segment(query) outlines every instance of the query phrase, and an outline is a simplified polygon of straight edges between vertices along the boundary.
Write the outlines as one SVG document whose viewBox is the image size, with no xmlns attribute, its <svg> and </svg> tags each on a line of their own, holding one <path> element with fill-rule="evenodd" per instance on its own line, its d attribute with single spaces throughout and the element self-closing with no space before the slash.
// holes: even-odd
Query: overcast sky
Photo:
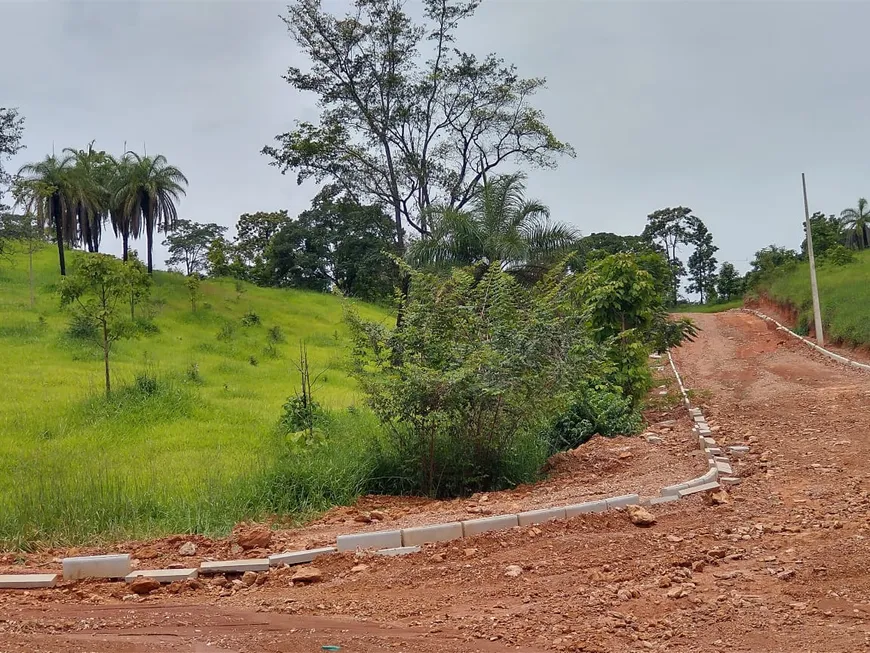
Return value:
<svg viewBox="0 0 870 653">
<path fill-rule="evenodd" d="M 807 172 L 811 211 L 838 212 L 870 192 L 870 61 L 867 50 L 870 3 L 802 2 L 584 2 L 580 0 L 487 0 L 460 32 L 459 47 L 482 54 L 493 50 L 518 65 L 522 75 L 547 77 L 549 86 L 536 100 L 558 137 L 575 145 L 578 158 L 564 161 L 557 170 L 531 172 L 528 193 L 550 205 L 553 217 L 575 225 L 584 232 L 639 233 L 649 212 L 667 206 L 686 205 L 706 222 L 720 248 L 719 261 L 731 260 L 744 270 L 755 251 L 771 242 L 797 248 L 802 238 L 800 172 Z M 280 78 L 289 64 L 303 65 L 279 16 L 286 3 L 251 0 L 230 2 L 133 0 L 57 2 L 0 0 L 0 106 L 17 106 L 26 118 L 25 150 L 8 165 L 9 170 L 67 146 L 83 147 L 94 138 L 100 148 L 119 153 L 123 147 L 163 154 L 189 176 L 190 188 L 179 209 L 185 219 L 233 225 L 241 212 L 286 209 L 293 215 L 306 208 L 315 191 L 270 167 L 259 150 L 298 119 L 316 118 L 314 98 L 298 95 Z M 347 4 L 337 0 L 325 4 L 338 11 Z"/>
</svg>

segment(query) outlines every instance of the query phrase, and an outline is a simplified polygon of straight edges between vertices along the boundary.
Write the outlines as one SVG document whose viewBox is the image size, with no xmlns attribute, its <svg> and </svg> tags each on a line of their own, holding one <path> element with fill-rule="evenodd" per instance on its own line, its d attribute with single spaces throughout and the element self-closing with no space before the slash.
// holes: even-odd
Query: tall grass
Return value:
<svg viewBox="0 0 870 653">
<path fill-rule="evenodd" d="M 379 434 L 376 420 L 366 410 L 347 411 L 361 400 L 355 384 L 345 372 L 348 344 L 341 300 L 324 294 L 247 287 L 242 297 L 231 280 L 202 282 L 203 302 L 193 314 L 181 275 L 156 272 L 151 303 L 136 310 L 154 326 L 135 339 L 117 343 L 112 355 L 113 394 L 107 398 L 102 395 L 101 360 L 94 347 L 69 333 L 69 317 L 58 308 L 56 254 L 47 248 L 35 256 L 37 307 L 30 309 L 25 257 L 0 262 L 0 547 L 31 548 L 45 544 L 79 544 L 176 532 L 223 533 L 239 520 L 278 514 L 295 520 L 338 503 L 350 502 L 367 483 L 373 467 L 366 458 Z M 283 404 L 299 382 L 298 373 L 291 364 L 301 338 L 307 341 L 312 371 L 325 370 L 315 396 L 333 414 L 325 447 L 299 453 L 289 450 L 275 429 Z M 375 306 L 357 305 L 371 319 L 393 320 L 389 313 Z M 241 319 L 254 312 L 260 320 Z"/>
<path fill-rule="evenodd" d="M 840 266 L 821 264 L 817 270 L 817 274 L 821 308 L 826 337 L 832 341 L 865 346 L 870 345 L 870 251 L 860 252 L 856 262 Z M 776 274 L 761 285 L 759 290 L 778 303 L 787 304 L 798 312 L 797 330 L 806 335 L 812 322 L 812 304 L 808 263 L 802 263 Z"/>
</svg>

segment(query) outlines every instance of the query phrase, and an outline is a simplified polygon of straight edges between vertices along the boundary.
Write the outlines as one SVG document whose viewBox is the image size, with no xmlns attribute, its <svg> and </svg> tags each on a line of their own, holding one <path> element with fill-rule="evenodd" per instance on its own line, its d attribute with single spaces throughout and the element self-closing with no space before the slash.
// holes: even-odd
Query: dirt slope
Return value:
<svg viewBox="0 0 870 653">
<path fill-rule="evenodd" d="M 742 481 L 725 505 L 710 506 L 700 497 L 654 508 L 659 523 L 645 530 L 631 525 L 624 514 L 595 515 L 444 544 L 402 559 L 358 558 L 348 554 L 317 561 L 325 581 L 309 586 L 289 585 L 293 570 L 272 571 L 264 583 L 223 597 L 219 587 L 162 589 L 142 600 L 123 600 L 124 588 L 108 583 L 72 583 L 59 590 L 0 594 L 0 652 L 36 651 L 317 651 L 329 643 L 349 652 L 546 651 L 853 651 L 870 649 L 870 413 L 870 377 L 819 357 L 749 314 L 697 315 L 703 335 L 675 356 L 688 387 L 696 391 L 721 444 L 750 443 L 752 452 L 735 464 Z M 449 506 L 427 502 L 387 504 L 397 520 L 424 521 L 462 514 L 478 506 L 542 505 L 561 496 L 586 496 L 585 482 L 600 488 L 628 486 L 635 466 L 647 483 L 672 464 L 677 475 L 697 468 L 687 435 L 666 434 L 663 449 L 653 452 L 639 439 L 599 442 L 572 470 L 545 485 Z M 319 538 L 349 517 L 337 510 L 314 529 Z M 302 532 L 277 536 L 295 542 L 306 540 Z M 505 576 L 509 564 L 523 567 L 519 576 Z M 203 541 L 205 548 L 225 545 Z"/>
</svg>

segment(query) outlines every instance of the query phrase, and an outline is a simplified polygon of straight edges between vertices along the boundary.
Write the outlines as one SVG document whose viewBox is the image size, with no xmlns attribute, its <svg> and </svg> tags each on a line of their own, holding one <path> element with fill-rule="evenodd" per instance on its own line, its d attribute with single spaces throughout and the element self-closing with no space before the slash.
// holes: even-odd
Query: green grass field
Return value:
<svg viewBox="0 0 870 653">
<path fill-rule="evenodd" d="M 679 305 L 671 310 L 675 313 L 716 313 L 729 310 L 743 306 L 743 299 L 718 304 L 696 305 Z"/>
<path fill-rule="evenodd" d="M 68 336 L 69 315 L 59 307 L 56 249 L 46 247 L 34 256 L 36 305 L 30 308 L 26 256 L 18 255 L 0 262 L 0 545 L 26 547 L 178 532 L 221 533 L 241 519 L 259 517 L 275 509 L 298 515 L 352 498 L 362 472 L 363 435 L 377 431 L 375 420 L 366 410 L 352 410 L 361 401 L 347 372 L 348 338 L 342 321 L 344 300 L 324 294 L 260 288 L 246 284 L 240 295 L 233 281 L 203 281 L 201 307 L 193 313 L 181 275 L 155 272 L 150 304 L 159 332 L 116 343 L 112 356 L 113 396 L 104 398 L 101 354 L 95 346 Z M 315 391 L 316 399 L 335 412 L 327 450 L 289 457 L 276 428 L 284 403 L 300 379 L 295 367 L 301 339 L 306 341 L 312 373 L 327 369 Z M 158 378 L 158 390 L 150 395 L 137 390 L 135 378 L 143 373 Z M 359 313 L 370 319 L 393 320 L 386 309 L 356 303 Z M 241 319 L 248 310 L 258 314 L 261 324 L 243 327 Z M 285 341 L 272 344 L 267 330 L 279 326 Z"/>
<path fill-rule="evenodd" d="M 817 275 L 821 307 L 826 339 L 836 342 L 865 346 L 870 344 L 870 251 L 859 252 L 856 262 L 842 266 L 820 265 L 817 270 Z M 794 307 L 798 312 L 797 332 L 806 334 L 812 321 L 812 305 L 808 263 L 803 263 L 775 275 L 760 286 L 759 291 L 778 303 Z"/>
</svg>

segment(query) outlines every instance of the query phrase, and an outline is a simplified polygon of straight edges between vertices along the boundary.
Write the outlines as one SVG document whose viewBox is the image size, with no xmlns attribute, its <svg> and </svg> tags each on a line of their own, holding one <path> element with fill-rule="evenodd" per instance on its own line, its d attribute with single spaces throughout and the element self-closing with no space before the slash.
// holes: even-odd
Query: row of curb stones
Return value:
<svg viewBox="0 0 870 653">
<path fill-rule="evenodd" d="M 773 318 L 753 309 L 743 308 L 740 310 L 754 315 L 764 320 L 775 324 L 778 330 L 784 331 L 820 353 L 836 361 L 849 366 L 864 370 L 870 371 L 870 365 L 856 361 L 830 351 L 824 348 L 812 341 L 799 335 L 786 327 Z"/>
<path fill-rule="evenodd" d="M 482 518 L 393 530 L 339 535 L 334 546 L 276 554 L 267 558 L 201 562 L 200 568 L 140 570 L 133 571 L 131 555 L 119 554 L 63 558 L 62 563 L 64 581 L 88 578 L 125 579 L 129 584 L 139 578 L 149 578 L 162 584 L 195 578 L 199 575 L 232 574 L 268 571 L 271 567 L 288 566 L 310 563 L 318 557 L 335 553 L 368 550 L 382 556 L 397 556 L 420 552 L 425 544 L 471 537 L 484 533 L 538 524 L 554 520 L 565 520 L 582 514 L 602 512 L 634 505 L 652 505 L 675 501 L 693 494 L 716 489 L 723 485 L 740 483 L 733 475 L 729 459 L 717 445 L 701 410 L 692 406 L 673 359 L 668 352 L 668 357 L 686 407 L 694 422 L 693 431 L 697 436 L 701 449 L 707 454 L 709 470 L 703 475 L 662 489 L 658 496 L 641 498 L 638 494 L 622 495 L 583 503 Z M 59 574 L 16 574 L 0 576 L 0 589 L 21 589 L 48 588 L 56 585 Z M 740 455 L 745 447 L 729 447 L 731 454 Z"/>
</svg>

